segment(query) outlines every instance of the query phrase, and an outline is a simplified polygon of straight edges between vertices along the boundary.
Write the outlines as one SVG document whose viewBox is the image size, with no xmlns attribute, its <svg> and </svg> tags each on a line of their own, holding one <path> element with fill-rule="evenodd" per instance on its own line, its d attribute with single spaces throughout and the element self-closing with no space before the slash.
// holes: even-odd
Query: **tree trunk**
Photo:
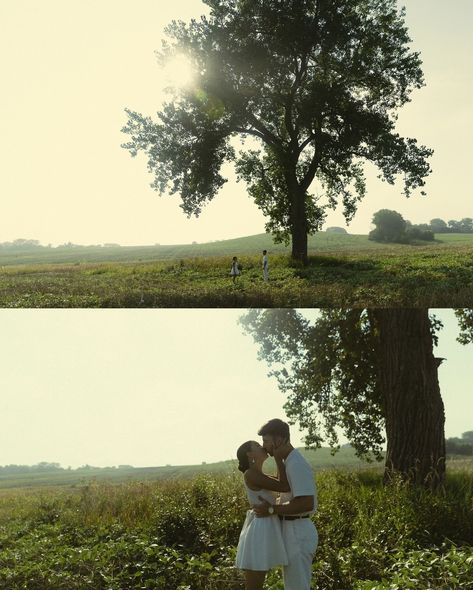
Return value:
<svg viewBox="0 0 473 590">
<path fill-rule="evenodd" d="M 377 334 L 379 361 L 379 377 L 385 405 L 387 448 L 385 471 L 385 481 L 389 481 L 394 474 L 398 473 L 415 483 L 434 489 L 443 483 L 445 474 L 445 448 L 444 425 L 445 419 L 443 402 L 441 398 L 437 372 L 438 364 L 433 354 L 433 342 L 427 309 L 372 309 L 370 314 L 377 329 Z"/>
<path fill-rule="evenodd" d="M 291 195 L 291 227 L 292 249 L 292 259 L 302 263 L 305 267 L 308 263 L 308 244 L 307 227 L 306 212 L 305 193 L 298 188 L 294 187 L 290 189 Z"/>
</svg>

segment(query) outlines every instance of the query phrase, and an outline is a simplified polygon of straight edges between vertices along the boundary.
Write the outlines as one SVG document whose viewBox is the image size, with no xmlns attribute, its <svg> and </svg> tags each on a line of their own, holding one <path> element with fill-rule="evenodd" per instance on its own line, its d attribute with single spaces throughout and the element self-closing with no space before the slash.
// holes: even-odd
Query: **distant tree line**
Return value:
<svg viewBox="0 0 473 590">
<path fill-rule="evenodd" d="M 32 466 L 11 464 L 10 465 L 0 466 L 0 476 L 10 474 L 28 473 L 53 472 L 76 471 L 98 470 L 123 469 L 129 470 L 134 468 L 132 465 L 123 465 L 99 468 L 101 467 L 95 467 L 87 464 L 79 467 L 73 470 L 70 467 L 66 468 L 62 467 L 59 463 L 41 462 Z"/>
<path fill-rule="evenodd" d="M 396 211 L 383 209 L 376 212 L 373 216 L 372 223 L 376 226 L 369 234 L 369 239 L 375 241 L 381 242 L 404 243 L 411 243 L 418 240 L 425 241 L 433 241 L 436 233 L 473 233 L 473 218 L 463 218 L 461 221 L 451 220 L 447 222 L 439 218 L 432 219 L 429 224 L 413 224 L 409 221 L 404 219 L 402 215 Z"/>
<path fill-rule="evenodd" d="M 448 223 L 443 220 L 439 218 L 435 218 L 430 221 L 430 226 L 431 230 L 435 233 L 473 233 L 473 218 L 464 218 L 460 221 L 454 220 L 449 220 Z"/>
<path fill-rule="evenodd" d="M 463 433 L 460 438 L 455 437 L 446 439 L 446 451 L 448 454 L 473 455 L 473 431 L 469 431 Z"/>
<path fill-rule="evenodd" d="M 69 242 L 53 247 L 50 243 L 46 246 L 42 245 L 38 240 L 30 239 L 24 239 L 20 238 L 12 241 L 0 242 L 0 249 L 23 250 L 61 248 L 91 248 L 102 247 L 106 248 L 111 247 L 121 247 L 121 245 L 117 243 L 109 243 L 89 245 L 82 245 Z"/>
<path fill-rule="evenodd" d="M 40 248 L 44 248 L 38 240 L 28 239 L 18 239 L 11 241 L 1 242 L 0 245 L 1 248 L 10 249 L 25 249 Z"/>
<path fill-rule="evenodd" d="M 0 474 L 19 473 L 42 472 L 60 471 L 64 471 L 64 468 L 61 467 L 59 463 L 41 462 L 37 464 L 32 466 L 11 464 L 4 466 L 0 466 Z"/>
</svg>

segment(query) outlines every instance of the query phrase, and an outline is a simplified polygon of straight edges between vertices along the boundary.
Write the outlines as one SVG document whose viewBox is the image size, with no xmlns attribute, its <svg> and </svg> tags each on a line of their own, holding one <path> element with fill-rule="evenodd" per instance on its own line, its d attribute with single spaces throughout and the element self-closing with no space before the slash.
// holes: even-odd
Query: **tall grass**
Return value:
<svg viewBox="0 0 473 590">
<path fill-rule="evenodd" d="M 92 483 L 68 489 L 5 491 L 0 494 L 0 589 L 75 589 L 118 590 L 150 588 L 161 590 L 219 590 L 242 587 L 241 577 L 233 567 L 236 544 L 247 506 L 240 474 L 234 472 L 220 475 L 201 475 L 187 480 L 114 484 Z M 318 474 L 319 509 L 314 519 L 319 532 L 320 543 L 314 564 L 314 586 L 320 590 L 426 588 L 473 588 L 473 472 L 469 469 L 449 473 L 444 489 L 437 493 L 413 488 L 399 480 L 384 488 L 378 470 L 328 470 Z M 282 589 L 281 573 L 275 569 L 268 577 L 266 588 Z"/>
</svg>

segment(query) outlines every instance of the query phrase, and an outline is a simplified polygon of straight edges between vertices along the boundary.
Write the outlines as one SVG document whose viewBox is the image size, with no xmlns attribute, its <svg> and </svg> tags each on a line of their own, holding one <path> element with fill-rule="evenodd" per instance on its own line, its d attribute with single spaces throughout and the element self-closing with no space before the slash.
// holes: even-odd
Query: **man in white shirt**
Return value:
<svg viewBox="0 0 473 590">
<path fill-rule="evenodd" d="M 269 277 L 269 264 L 268 259 L 267 250 L 263 250 L 262 266 L 263 272 L 263 277 L 264 281 L 268 281 Z"/>
<path fill-rule="evenodd" d="M 273 455 L 275 449 L 283 459 L 291 491 L 287 493 L 282 493 L 278 503 L 272 506 L 261 498 L 263 503 L 252 507 L 259 518 L 273 514 L 277 514 L 281 521 L 283 537 L 289 562 L 283 569 L 284 586 L 285 590 L 310 590 L 312 574 L 312 563 L 318 543 L 318 535 L 315 526 L 310 517 L 315 511 L 317 507 L 317 495 L 314 475 L 311 467 L 298 450 L 290 444 L 289 429 L 288 424 L 278 419 L 272 419 L 261 428 L 258 433 L 263 439 L 263 446 L 269 454 Z"/>
</svg>

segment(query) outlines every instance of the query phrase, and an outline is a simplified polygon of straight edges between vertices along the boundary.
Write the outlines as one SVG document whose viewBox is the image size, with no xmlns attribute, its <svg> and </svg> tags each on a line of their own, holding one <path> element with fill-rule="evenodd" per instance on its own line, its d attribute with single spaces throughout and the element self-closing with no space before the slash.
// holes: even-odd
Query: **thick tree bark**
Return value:
<svg viewBox="0 0 473 590">
<path fill-rule="evenodd" d="M 307 265 L 308 261 L 308 242 L 305 197 L 305 193 L 298 188 L 293 187 L 290 191 L 291 193 L 291 228 L 292 250 L 292 259 L 300 262 L 304 265 Z"/>
<path fill-rule="evenodd" d="M 374 309 L 369 312 L 377 331 L 379 362 L 379 377 L 385 405 L 387 448 L 385 471 L 385 481 L 389 481 L 394 473 L 398 473 L 415 483 L 434 489 L 443 483 L 445 474 L 445 445 L 444 426 L 445 418 L 443 402 L 441 398 L 437 372 L 438 364 L 433 354 L 433 342 L 427 309 L 404 309 Z"/>
</svg>

